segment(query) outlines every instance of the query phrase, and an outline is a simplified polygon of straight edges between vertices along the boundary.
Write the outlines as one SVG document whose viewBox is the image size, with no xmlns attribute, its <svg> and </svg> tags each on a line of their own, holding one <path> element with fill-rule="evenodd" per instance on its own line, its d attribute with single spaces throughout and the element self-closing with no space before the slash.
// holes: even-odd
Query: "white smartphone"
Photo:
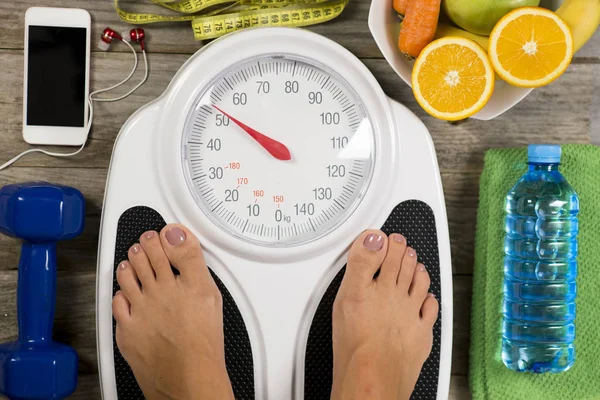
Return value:
<svg viewBox="0 0 600 400">
<path fill-rule="evenodd" d="M 25 17 L 23 118 L 23 139 L 30 144 L 61 145 L 82 145 L 86 140 L 87 133 L 88 109 L 87 100 L 89 88 L 91 18 L 89 13 L 82 9 L 32 7 L 27 10 Z"/>
</svg>

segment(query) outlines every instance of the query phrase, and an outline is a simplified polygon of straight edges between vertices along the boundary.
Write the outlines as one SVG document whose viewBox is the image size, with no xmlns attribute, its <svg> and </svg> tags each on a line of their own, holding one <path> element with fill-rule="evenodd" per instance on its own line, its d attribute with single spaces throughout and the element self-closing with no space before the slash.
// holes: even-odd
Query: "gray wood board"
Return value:
<svg viewBox="0 0 600 400">
<path fill-rule="evenodd" d="M 343 45 L 359 57 L 372 58 L 380 58 L 382 55 L 371 36 L 367 23 L 370 4 L 370 0 L 352 0 L 338 18 L 323 24 L 307 27 L 307 29 L 323 35 Z M 194 40 L 190 22 L 179 23 L 162 23 L 145 25 L 144 29 L 148 32 L 148 48 L 150 52 L 173 53 L 194 53 L 204 44 Z M 92 17 L 92 42 L 95 46 L 103 29 L 109 25 L 119 33 L 132 27 L 120 20 L 115 12 L 112 0 L 89 0 L 85 2 L 77 0 L 62 0 L 57 2 L 47 1 L 45 6 L 54 5 L 64 7 L 82 7 L 87 9 Z M 41 5 L 33 0 L 15 2 L 3 2 L 0 6 L 0 17 L 3 22 L 3 37 L 0 43 L 0 48 L 23 49 L 24 14 L 29 7 Z M 169 14 L 171 12 L 153 4 L 148 1 L 128 0 L 119 2 L 122 9 L 131 12 Z M 592 62 L 600 62 L 600 33 L 596 32 L 594 39 L 589 41 L 575 56 Z M 127 47 L 117 44 L 110 51 L 127 52 Z"/>
<path fill-rule="evenodd" d="M 363 60 L 389 96 L 405 105 L 423 120 L 431 132 L 437 150 L 440 167 L 443 172 L 481 171 L 484 150 L 494 147 L 521 146 L 534 142 L 583 143 L 589 142 L 593 117 L 598 118 L 594 100 L 600 88 L 597 84 L 600 71 L 600 64 L 573 64 L 560 79 L 548 86 L 534 91 L 515 107 L 493 121 L 479 121 L 471 119 L 466 123 L 452 124 L 438 120 L 426 114 L 415 101 L 410 88 L 401 81 L 385 61 L 380 59 Z M 160 96 L 174 75 L 189 55 L 150 54 L 151 74 L 148 82 L 133 95 L 118 103 L 95 103 L 95 119 L 88 148 L 74 158 L 54 158 L 39 154 L 30 155 L 17 162 L 19 166 L 76 167 L 107 167 L 114 141 L 122 125 L 135 110 Z M 22 141 L 22 69 L 23 62 L 21 52 L 13 50 L 0 50 L 0 114 L 5 119 L 0 126 L 0 137 L 2 141 L 2 154 L 9 158 L 30 147 Z M 93 89 L 106 87 L 119 81 L 131 67 L 131 57 L 125 53 L 95 53 L 92 62 Z M 134 83 L 118 91 L 114 95 L 127 91 Z M 140 79 L 141 71 L 132 80 Z"/>
<path fill-rule="evenodd" d="M 458 124 L 451 124 L 433 119 L 424 113 L 415 101 L 410 89 L 397 76 L 382 57 L 368 30 L 367 19 L 370 0 L 352 0 L 340 18 L 324 24 L 308 28 L 338 42 L 363 60 L 389 96 L 403 103 L 423 120 L 431 132 L 436 147 L 445 192 L 452 246 L 454 283 L 454 318 L 453 364 L 450 399 L 470 399 L 467 377 L 474 237 L 480 173 L 483 167 L 483 154 L 488 148 L 522 146 L 534 142 L 569 143 L 600 143 L 600 32 L 579 52 L 564 76 L 547 87 L 536 90 L 514 108 L 495 120 L 486 122 L 471 120 Z M 99 399 L 95 331 L 95 277 L 98 234 L 105 182 L 113 144 L 121 126 L 134 111 L 161 94 L 184 61 L 203 45 L 194 41 L 189 23 L 146 25 L 151 72 L 149 82 L 128 99 L 117 104 L 107 103 L 95 104 L 96 117 L 91 137 L 84 152 L 77 157 L 61 159 L 32 154 L 18 162 L 15 167 L 0 172 L 0 185 L 36 179 L 46 180 L 78 187 L 85 194 L 87 207 L 86 228 L 81 238 L 58 244 L 58 295 L 54 338 L 74 345 L 81 357 L 79 387 L 73 399 Z M 22 141 L 23 20 L 26 8 L 40 5 L 32 0 L 18 2 L 3 2 L 0 6 L 3 34 L 0 44 L 0 151 L 3 161 L 30 147 Z M 0 236 L 0 327 L 0 342 L 15 338 L 17 333 L 15 300 L 19 246 L 16 240 Z M 131 67 L 131 56 L 125 46 L 117 44 L 105 53 L 93 48 L 91 89 L 107 87 L 119 81 Z M 104 26 L 110 26 L 121 32 L 130 27 L 117 19 L 111 0 L 61 0 L 45 4 L 66 7 L 84 7 L 92 13 L 93 25 L 92 43 L 94 47 Z M 140 12 L 163 11 L 149 2 L 121 1 L 123 9 Z M 139 70 L 131 85 L 142 76 Z M 116 90 L 122 94 L 127 88 Z"/>
<path fill-rule="evenodd" d="M 59 342 L 67 343 L 75 348 L 79 354 L 80 362 L 79 370 L 81 375 L 94 375 L 98 373 L 96 345 L 95 292 L 96 279 L 94 270 L 86 272 L 63 271 L 58 271 L 58 281 L 56 307 L 53 339 Z M 471 288 L 471 277 L 467 276 L 455 277 L 454 284 L 454 308 L 465 311 L 455 313 L 453 329 L 454 333 L 454 349 L 452 363 L 452 374 L 465 377 L 468 371 L 468 361 L 469 331 L 470 306 Z M 0 343 L 16 339 L 17 334 L 16 317 L 16 293 L 17 271 L 6 271 L 0 271 Z"/>
</svg>

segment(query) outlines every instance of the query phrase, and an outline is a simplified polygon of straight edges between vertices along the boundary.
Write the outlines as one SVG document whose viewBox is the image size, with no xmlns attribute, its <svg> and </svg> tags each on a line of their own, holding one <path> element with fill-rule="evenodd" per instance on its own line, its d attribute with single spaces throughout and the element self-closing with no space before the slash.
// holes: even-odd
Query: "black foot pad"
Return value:
<svg viewBox="0 0 600 400">
<path fill-rule="evenodd" d="M 305 367 L 304 398 L 308 400 L 325 400 L 330 398 L 332 383 L 333 357 L 332 344 L 332 310 L 334 301 L 344 275 L 345 265 L 334 279 L 326 291 L 316 311 L 309 333 L 306 352 Z M 432 210 L 427 204 L 420 201 L 412 200 L 399 204 L 392 212 L 383 226 L 381 230 L 387 234 L 400 233 L 406 237 L 409 245 L 417 251 L 419 259 L 427 268 L 431 278 L 430 292 L 434 293 L 437 299 L 441 299 L 439 256 L 435 218 Z M 437 391 L 440 355 L 441 327 L 441 313 L 434 327 L 434 335 L 433 348 L 430 356 L 424 365 L 411 399 L 416 400 L 429 400 L 437 398 Z"/>
<path fill-rule="evenodd" d="M 225 354 L 227 369 L 236 399 L 241 400 L 251 400 L 255 399 L 253 360 L 250 341 L 243 318 L 234 300 L 222 282 L 211 270 L 212 275 L 223 297 L 225 348 Z M 148 207 L 138 206 L 129 209 L 122 214 L 118 223 L 114 265 L 113 295 L 120 288 L 116 278 L 117 267 L 120 262 L 126 259 L 129 248 L 138 241 L 141 234 L 148 230 L 160 231 L 166 224 L 160 214 Z M 132 400 L 145 399 L 128 364 L 123 358 L 117 347 L 114 336 L 116 324 L 113 318 L 113 332 L 114 360 L 118 400 Z"/>
</svg>

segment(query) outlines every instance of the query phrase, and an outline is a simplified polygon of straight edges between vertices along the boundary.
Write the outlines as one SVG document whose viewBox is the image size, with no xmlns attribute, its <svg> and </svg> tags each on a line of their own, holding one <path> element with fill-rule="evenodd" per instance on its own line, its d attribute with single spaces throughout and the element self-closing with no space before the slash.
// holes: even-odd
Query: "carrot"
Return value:
<svg viewBox="0 0 600 400">
<path fill-rule="evenodd" d="M 411 0 L 404 19 L 402 23 L 398 44 L 400 51 L 413 57 L 417 57 L 427 44 L 431 42 L 435 35 L 440 11 L 440 6 L 441 0 Z"/>
<path fill-rule="evenodd" d="M 400 14 L 405 15 L 407 9 L 409 4 L 412 0 L 393 0 L 393 7 L 396 11 L 396 12 Z"/>
</svg>

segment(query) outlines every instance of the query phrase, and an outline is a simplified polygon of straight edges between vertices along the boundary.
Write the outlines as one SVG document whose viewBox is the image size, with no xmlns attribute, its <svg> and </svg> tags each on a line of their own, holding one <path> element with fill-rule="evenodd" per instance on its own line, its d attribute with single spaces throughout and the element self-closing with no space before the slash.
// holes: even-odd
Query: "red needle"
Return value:
<svg viewBox="0 0 600 400">
<path fill-rule="evenodd" d="M 262 146 L 266 150 L 274 157 L 279 160 L 291 160 L 291 154 L 287 147 L 283 144 L 267 136 L 262 134 L 254 129 L 246 125 L 225 112 L 215 105 L 212 106 L 226 116 L 246 132 Z"/>
</svg>

